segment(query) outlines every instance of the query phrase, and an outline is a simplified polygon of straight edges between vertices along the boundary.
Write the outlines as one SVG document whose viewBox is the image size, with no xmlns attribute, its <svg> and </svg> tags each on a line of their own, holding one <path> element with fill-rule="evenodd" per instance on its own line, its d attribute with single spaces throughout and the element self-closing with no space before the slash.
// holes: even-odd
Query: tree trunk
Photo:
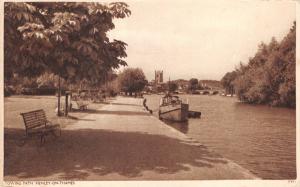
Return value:
<svg viewBox="0 0 300 187">
<path fill-rule="evenodd" d="M 69 96 L 70 97 L 69 93 L 65 93 L 65 110 L 64 115 L 67 116 L 68 116 L 69 105 L 69 101 L 68 103 L 69 100 Z"/>
<path fill-rule="evenodd" d="M 58 105 L 57 116 L 60 116 L 61 115 L 60 106 L 61 91 L 61 84 L 60 75 L 58 78 L 58 101 L 57 105 L 58 103 L 57 107 Z"/>
</svg>

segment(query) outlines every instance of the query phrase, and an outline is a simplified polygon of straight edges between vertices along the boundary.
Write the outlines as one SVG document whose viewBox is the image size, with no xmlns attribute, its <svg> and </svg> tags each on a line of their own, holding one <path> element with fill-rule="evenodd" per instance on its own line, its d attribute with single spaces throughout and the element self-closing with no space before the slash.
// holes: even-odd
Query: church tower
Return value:
<svg viewBox="0 0 300 187">
<path fill-rule="evenodd" d="M 160 71 L 155 71 L 155 83 L 158 84 L 163 83 L 163 71 L 162 70 Z"/>
</svg>

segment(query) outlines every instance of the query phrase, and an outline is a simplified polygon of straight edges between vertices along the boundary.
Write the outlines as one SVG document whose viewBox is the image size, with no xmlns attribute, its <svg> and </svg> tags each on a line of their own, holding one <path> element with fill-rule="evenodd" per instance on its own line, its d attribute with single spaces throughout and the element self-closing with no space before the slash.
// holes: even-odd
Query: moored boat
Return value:
<svg viewBox="0 0 300 187">
<path fill-rule="evenodd" d="M 177 96 L 173 96 L 169 94 L 168 94 L 161 98 L 159 108 L 159 118 L 173 121 L 180 121 L 178 122 L 186 121 L 188 118 L 189 109 L 189 105 L 187 101 L 185 102 Z"/>
</svg>

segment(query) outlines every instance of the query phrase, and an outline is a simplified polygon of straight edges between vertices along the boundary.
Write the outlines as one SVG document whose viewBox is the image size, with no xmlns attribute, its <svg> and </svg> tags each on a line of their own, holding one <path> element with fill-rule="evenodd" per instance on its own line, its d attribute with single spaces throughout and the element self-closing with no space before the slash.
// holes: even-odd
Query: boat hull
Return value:
<svg viewBox="0 0 300 187">
<path fill-rule="evenodd" d="M 190 105 L 181 103 L 181 104 L 174 105 L 160 106 L 159 111 L 159 117 L 160 119 L 164 119 L 172 121 L 176 121 L 180 122 L 187 121 L 188 117 L 189 106 Z"/>
</svg>

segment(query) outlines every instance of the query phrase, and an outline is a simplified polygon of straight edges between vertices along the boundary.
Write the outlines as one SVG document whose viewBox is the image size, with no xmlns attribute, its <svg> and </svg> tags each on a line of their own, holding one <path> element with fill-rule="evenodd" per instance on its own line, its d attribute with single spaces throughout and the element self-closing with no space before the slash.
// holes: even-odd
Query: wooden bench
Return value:
<svg viewBox="0 0 300 187">
<path fill-rule="evenodd" d="M 49 121 L 47 120 L 46 115 L 44 110 L 40 109 L 41 110 L 37 110 L 24 113 L 21 113 L 22 116 L 24 121 L 26 134 L 26 137 L 39 136 L 40 136 L 40 140 L 42 145 L 45 141 L 45 136 L 49 134 L 50 133 L 56 137 L 60 136 L 61 134 L 60 124 L 53 124 Z"/>
<path fill-rule="evenodd" d="M 83 102 L 84 101 L 78 100 L 77 99 L 76 103 L 79 109 L 82 110 L 87 110 L 87 108 L 88 104 Z"/>
</svg>

